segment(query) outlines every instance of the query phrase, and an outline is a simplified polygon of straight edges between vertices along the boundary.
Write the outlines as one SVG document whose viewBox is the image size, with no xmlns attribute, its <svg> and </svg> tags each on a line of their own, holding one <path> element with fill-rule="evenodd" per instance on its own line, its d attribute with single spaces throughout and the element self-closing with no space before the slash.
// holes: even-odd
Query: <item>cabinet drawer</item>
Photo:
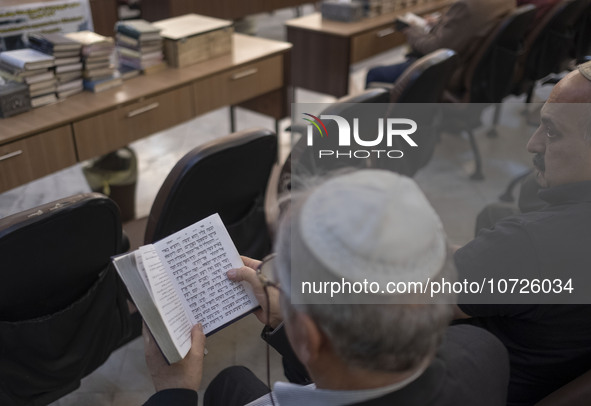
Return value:
<svg viewBox="0 0 591 406">
<path fill-rule="evenodd" d="M 84 160 L 107 153 L 127 145 L 136 140 L 151 134 L 168 128 L 188 120 L 194 116 L 194 112 L 190 84 L 183 87 L 129 104 L 121 106 L 111 111 L 94 116 L 84 120 L 78 121 L 73 124 L 75 140 L 79 159 Z"/>
<path fill-rule="evenodd" d="M 223 106 L 233 105 L 280 88 L 283 84 L 283 59 L 281 55 L 277 55 L 230 70 L 216 74 L 212 77 L 196 81 L 193 85 L 196 111 L 197 115 L 210 111 Z"/>
<path fill-rule="evenodd" d="M 350 63 L 355 63 L 405 43 L 405 36 L 400 32 L 395 31 L 393 24 L 387 24 L 355 36 L 351 38 L 351 46 Z"/>
<path fill-rule="evenodd" d="M 0 192 L 2 192 L 75 164 L 76 160 L 75 149 L 70 126 L 64 126 L 52 130 L 28 137 L 24 139 L 6 144 L 0 146 Z"/>
</svg>

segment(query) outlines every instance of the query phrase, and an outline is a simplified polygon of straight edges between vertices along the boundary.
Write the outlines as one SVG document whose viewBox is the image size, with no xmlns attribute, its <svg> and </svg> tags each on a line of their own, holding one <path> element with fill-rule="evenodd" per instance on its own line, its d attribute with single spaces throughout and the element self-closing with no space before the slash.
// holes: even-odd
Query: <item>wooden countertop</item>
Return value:
<svg viewBox="0 0 591 406">
<path fill-rule="evenodd" d="M 452 4 L 454 0 L 436 0 L 428 3 L 413 6 L 393 12 L 370 18 L 365 18 L 356 22 L 340 22 L 331 20 L 323 19 L 320 13 L 315 13 L 305 16 L 287 21 L 285 26 L 301 29 L 315 31 L 341 36 L 347 37 L 371 30 L 378 26 L 394 22 L 397 17 L 406 13 L 411 12 L 415 14 L 426 14 L 443 8 Z"/>
<path fill-rule="evenodd" d="M 169 68 L 161 72 L 129 79 L 120 86 L 97 94 L 85 91 L 54 104 L 34 109 L 28 112 L 10 118 L 0 119 L 0 144 L 19 139 L 40 132 L 58 127 L 114 108 L 137 100 L 182 86 L 196 80 L 208 77 L 222 71 L 238 67 L 243 64 L 273 55 L 283 53 L 291 48 L 291 44 L 287 43 L 239 34 L 233 34 L 233 50 L 231 54 L 226 55 L 179 69 Z"/>
</svg>

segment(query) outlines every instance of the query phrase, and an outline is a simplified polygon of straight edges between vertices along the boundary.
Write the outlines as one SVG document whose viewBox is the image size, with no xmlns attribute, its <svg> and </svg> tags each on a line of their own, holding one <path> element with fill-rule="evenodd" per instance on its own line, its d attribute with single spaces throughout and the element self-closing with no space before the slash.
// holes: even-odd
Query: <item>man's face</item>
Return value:
<svg viewBox="0 0 591 406">
<path fill-rule="evenodd" d="M 548 187 L 577 182 L 591 180 L 591 140 L 586 140 L 584 136 L 586 128 L 589 124 L 589 105 L 582 103 L 561 103 L 561 99 L 565 99 L 559 90 L 556 97 L 551 97 L 542 109 L 540 126 L 530 139 L 527 145 L 528 151 L 535 154 L 533 159 L 537 174 L 537 179 L 541 186 Z"/>
</svg>

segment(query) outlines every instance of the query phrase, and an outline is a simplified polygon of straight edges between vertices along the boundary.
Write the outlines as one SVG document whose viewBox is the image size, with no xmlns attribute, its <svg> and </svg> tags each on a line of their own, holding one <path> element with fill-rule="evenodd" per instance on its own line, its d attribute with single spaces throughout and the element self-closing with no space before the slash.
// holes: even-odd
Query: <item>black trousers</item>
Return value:
<svg viewBox="0 0 591 406">
<path fill-rule="evenodd" d="M 242 406 L 257 399 L 270 392 L 271 390 L 247 368 L 242 366 L 233 366 L 225 369 L 219 373 L 209 385 L 206 390 L 204 397 L 204 406 Z"/>
</svg>

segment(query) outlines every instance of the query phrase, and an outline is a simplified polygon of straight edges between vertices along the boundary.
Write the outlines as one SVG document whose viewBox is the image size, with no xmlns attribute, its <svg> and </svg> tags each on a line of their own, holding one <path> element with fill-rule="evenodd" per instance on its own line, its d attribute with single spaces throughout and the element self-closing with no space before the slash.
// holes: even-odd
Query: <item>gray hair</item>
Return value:
<svg viewBox="0 0 591 406">
<path fill-rule="evenodd" d="M 434 303 L 416 302 L 409 304 L 291 304 L 291 279 L 292 255 L 304 258 L 297 264 L 315 269 L 321 264 L 308 252 L 301 252 L 298 244 L 292 244 L 293 220 L 298 216 L 300 208 L 309 192 L 303 192 L 293 200 L 291 206 L 281 221 L 276 242 L 277 257 L 275 264 L 277 275 L 283 291 L 282 307 L 286 321 L 292 319 L 294 312 L 300 312 L 309 316 L 326 335 L 330 341 L 336 354 L 349 365 L 369 370 L 391 372 L 402 372 L 414 370 L 434 355 L 453 314 L 453 305 L 448 303 Z M 439 276 L 447 280 L 455 280 L 455 268 L 450 250 Z"/>
</svg>

